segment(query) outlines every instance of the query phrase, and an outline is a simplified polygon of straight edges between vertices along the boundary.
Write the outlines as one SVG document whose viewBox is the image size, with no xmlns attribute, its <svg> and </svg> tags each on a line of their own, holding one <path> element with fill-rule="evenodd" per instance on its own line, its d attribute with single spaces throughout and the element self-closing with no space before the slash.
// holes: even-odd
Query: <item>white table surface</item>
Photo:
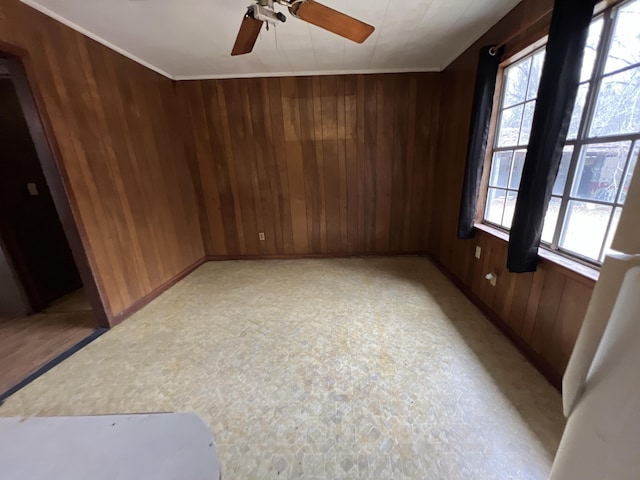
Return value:
<svg viewBox="0 0 640 480">
<path fill-rule="evenodd" d="M 0 418 L 0 477 L 4 480 L 38 480 L 42 479 L 87 480 L 134 480 L 150 479 L 159 480 L 220 480 L 220 466 L 212 435 L 200 417 L 191 413 L 160 413 L 150 414 L 56 417 Z"/>
</svg>

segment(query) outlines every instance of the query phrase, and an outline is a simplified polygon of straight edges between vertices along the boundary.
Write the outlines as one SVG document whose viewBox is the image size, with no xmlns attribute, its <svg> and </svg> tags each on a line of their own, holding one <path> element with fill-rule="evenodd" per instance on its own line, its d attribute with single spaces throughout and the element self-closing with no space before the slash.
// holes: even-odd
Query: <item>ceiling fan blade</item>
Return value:
<svg viewBox="0 0 640 480">
<path fill-rule="evenodd" d="M 234 45 L 231 54 L 233 56 L 250 53 L 253 49 L 261 29 L 263 22 L 259 20 L 257 20 L 248 12 L 244 17 L 242 22 Z"/>
<path fill-rule="evenodd" d="M 294 4 L 290 9 L 292 13 L 300 19 L 341 36 L 358 43 L 362 43 L 375 31 L 374 27 L 354 18 L 319 3 L 313 0 L 307 0 L 302 2 Z"/>
</svg>

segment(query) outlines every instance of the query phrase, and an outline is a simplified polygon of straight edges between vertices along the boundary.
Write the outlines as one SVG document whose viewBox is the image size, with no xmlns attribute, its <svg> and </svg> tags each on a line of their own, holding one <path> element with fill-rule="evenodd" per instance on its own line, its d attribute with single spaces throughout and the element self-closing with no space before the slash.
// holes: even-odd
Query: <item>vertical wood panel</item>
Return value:
<svg viewBox="0 0 640 480">
<path fill-rule="evenodd" d="M 553 332 L 546 338 L 543 347 L 543 354 L 558 371 L 564 371 L 568 362 L 589 304 L 593 291 L 592 287 L 567 277 Z"/>
<path fill-rule="evenodd" d="M 549 294 L 549 291 L 544 292 L 546 286 L 545 279 L 547 271 L 544 269 L 538 269 L 533 275 L 531 286 L 521 330 L 521 337 L 525 339 L 527 342 L 531 342 L 532 337 L 538 315 L 538 310 L 540 307 L 543 292 Z"/>
<path fill-rule="evenodd" d="M 346 251 L 351 252 L 362 250 L 360 242 L 361 234 L 359 219 L 359 167 L 358 132 L 358 124 L 357 120 L 358 108 L 358 82 L 355 76 L 351 75 L 345 77 L 345 98 L 345 156 L 347 184 L 347 194 L 346 199 L 347 207 L 348 243 Z"/>
<path fill-rule="evenodd" d="M 554 270 L 550 270 L 545 276 L 539 299 L 537 302 L 537 311 L 534 322 L 529 330 L 525 329 L 523 336 L 537 353 L 543 354 L 543 347 L 553 335 L 556 320 L 566 281 L 566 276 Z M 540 270 L 537 272 L 544 272 L 544 270 Z"/>
<path fill-rule="evenodd" d="M 412 193 L 410 225 L 411 231 L 409 244 L 414 248 L 424 245 L 428 245 L 429 225 L 430 212 L 432 208 L 442 208 L 441 202 L 432 205 L 434 178 L 431 173 L 432 167 L 438 155 L 436 148 L 439 125 L 439 121 L 433 124 L 433 119 L 440 119 L 439 108 L 440 83 L 427 86 L 424 81 L 425 75 L 417 75 L 416 105 L 420 105 L 416 112 L 414 129 L 415 141 L 412 149 L 413 157 L 411 178 L 412 182 L 411 189 Z"/>
<path fill-rule="evenodd" d="M 281 99 L 283 115 L 284 137 L 286 148 L 288 175 L 288 181 L 291 195 L 290 199 L 292 222 L 292 234 L 294 245 L 293 252 L 297 254 L 308 252 L 310 248 L 307 213 L 303 162 L 302 135 L 296 78 L 290 77 L 280 79 L 281 89 Z M 199 158 L 200 161 L 208 162 L 216 159 L 206 158 Z M 208 125 L 194 125 L 194 128 L 208 128 Z M 207 252 L 212 255 L 218 252 Z"/>
<path fill-rule="evenodd" d="M 368 122 L 364 120 L 371 117 L 366 115 L 365 104 L 366 95 L 365 88 L 365 75 L 357 75 L 356 100 L 356 114 L 357 166 L 357 187 L 358 221 L 358 249 L 363 252 L 370 251 L 368 239 L 370 234 L 367 230 L 366 225 L 366 209 L 370 208 L 370 204 L 366 203 L 365 194 L 365 171 L 369 168 L 366 163 L 366 154 L 365 147 L 367 143 L 365 136 L 365 126 Z"/>
<path fill-rule="evenodd" d="M 389 252 L 390 220 L 391 210 L 392 166 L 394 162 L 393 147 L 395 95 L 395 75 L 385 75 L 376 79 L 377 112 L 376 133 L 376 161 L 374 169 L 376 173 L 374 193 L 375 197 L 375 252 Z"/>
<path fill-rule="evenodd" d="M 313 133 L 312 139 L 315 150 L 315 165 L 307 164 L 312 173 L 311 177 L 314 182 L 306 192 L 312 194 L 316 201 L 317 209 L 313 212 L 317 219 L 315 223 L 319 230 L 320 246 L 320 252 L 324 253 L 328 253 L 327 242 L 327 222 L 326 199 L 325 167 L 325 163 L 323 137 L 323 129 L 321 87 L 320 77 L 306 77 L 304 80 L 310 83 L 310 97 L 309 102 L 312 106 L 311 129 Z"/>
<path fill-rule="evenodd" d="M 408 234 L 404 227 L 409 224 L 409 216 L 405 217 L 405 205 L 410 204 L 410 198 L 405 190 L 405 176 L 408 170 L 404 167 L 408 162 L 407 146 L 409 123 L 409 85 L 410 77 L 403 75 L 397 75 L 394 92 L 394 114 L 391 126 L 393 130 L 392 150 L 390 156 L 393 160 L 390 165 L 391 179 L 389 241 L 389 251 L 402 251 L 404 242 L 404 236 Z M 404 163 L 396 159 L 407 159 Z"/>
<path fill-rule="evenodd" d="M 300 129 L 302 142 L 303 170 L 307 212 L 306 213 L 309 244 L 312 251 L 322 252 L 321 229 L 322 216 L 321 209 L 323 185 L 320 184 L 320 174 L 315 143 L 313 95 L 313 85 L 307 78 L 296 78 L 298 98 Z"/>
<path fill-rule="evenodd" d="M 413 247 L 414 241 L 412 233 L 415 231 L 411 224 L 415 211 L 415 197 L 413 193 L 413 169 L 415 154 L 416 122 L 417 109 L 412 107 L 417 104 L 417 79 L 414 77 L 409 77 L 409 103 L 406 144 L 406 161 L 403 165 L 404 175 L 403 189 L 405 193 L 405 197 L 403 217 L 404 219 L 402 245 L 403 250 L 409 250 Z"/>
<path fill-rule="evenodd" d="M 274 190 L 278 188 L 278 176 L 268 177 L 266 171 L 273 171 L 273 149 L 268 139 L 268 131 L 270 131 L 270 114 L 264 110 L 268 106 L 266 95 L 261 94 L 257 101 L 250 101 L 249 97 L 244 100 L 251 119 L 251 134 L 248 142 L 253 146 L 254 164 L 252 168 L 254 202 L 258 221 L 258 231 L 265 233 L 265 240 L 258 243 L 261 252 L 278 250 L 277 246 L 282 244 L 282 234 L 280 229 L 276 228 L 276 219 L 279 206 Z M 262 79 L 248 79 L 247 84 L 248 92 L 262 92 Z"/>
<path fill-rule="evenodd" d="M 523 324 L 527 310 L 528 303 L 534 276 L 533 273 L 527 273 L 525 274 L 518 274 L 515 285 L 514 294 L 509 317 L 507 317 L 507 322 L 512 329 L 522 338 Z"/>
<path fill-rule="evenodd" d="M 293 238 L 293 228 L 291 216 L 292 207 L 290 205 L 293 200 L 291 193 L 288 174 L 289 170 L 287 155 L 287 150 L 284 129 L 284 115 L 282 107 L 281 92 L 281 87 L 278 79 L 271 78 L 266 80 L 266 93 L 262 93 L 268 96 L 270 109 L 272 130 L 270 140 L 274 150 L 274 167 L 278 174 L 279 180 L 277 193 L 280 210 L 280 229 L 282 233 L 282 243 L 281 250 L 277 253 L 291 252 L 295 251 L 295 246 Z"/>
<path fill-rule="evenodd" d="M 374 76 L 365 76 L 363 96 L 364 104 L 364 112 L 361 120 L 364 126 L 363 148 L 364 154 L 362 168 L 360 172 L 362 184 L 360 199 L 362 203 L 364 214 L 364 242 L 366 251 L 375 251 L 376 199 L 375 193 L 377 173 L 376 169 L 377 157 L 377 144 L 376 137 L 378 132 L 377 127 L 378 119 L 378 99 L 377 88 L 379 84 Z"/>
<path fill-rule="evenodd" d="M 339 208 L 340 212 L 340 247 L 339 251 L 347 252 L 349 248 L 348 237 L 348 218 L 347 161 L 346 142 L 345 119 L 346 114 L 345 83 L 345 76 L 338 76 L 336 79 L 336 100 L 337 116 L 336 133 L 338 140 L 338 173 L 340 194 Z"/>
<path fill-rule="evenodd" d="M 326 226 L 327 244 L 326 252 L 341 252 L 341 231 L 342 227 L 341 216 L 341 176 L 338 150 L 339 146 L 338 120 L 337 81 L 336 76 L 324 76 L 319 78 L 320 86 L 321 120 L 321 138 L 316 137 L 316 141 L 322 143 L 323 163 L 322 182 L 325 200 L 325 215 L 324 222 Z"/>
</svg>

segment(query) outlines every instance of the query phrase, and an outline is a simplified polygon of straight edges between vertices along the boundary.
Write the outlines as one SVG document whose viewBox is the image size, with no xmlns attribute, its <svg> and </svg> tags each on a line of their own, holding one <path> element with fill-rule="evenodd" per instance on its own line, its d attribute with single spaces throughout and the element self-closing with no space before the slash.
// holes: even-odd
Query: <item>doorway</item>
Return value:
<svg viewBox="0 0 640 480">
<path fill-rule="evenodd" d="M 20 388 L 104 332 L 108 326 L 105 312 L 83 248 L 52 150 L 51 137 L 46 134 L 26 72 L 19 58 L 2 54 L 0 58 L 0 281 L 0 401 Z"/>
</svg>

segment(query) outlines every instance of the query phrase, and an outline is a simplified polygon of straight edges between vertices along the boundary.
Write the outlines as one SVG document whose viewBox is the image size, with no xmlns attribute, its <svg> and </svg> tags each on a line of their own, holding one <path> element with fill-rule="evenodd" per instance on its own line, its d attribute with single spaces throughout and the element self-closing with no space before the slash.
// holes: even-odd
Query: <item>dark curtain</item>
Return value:
<svg viewBox="0 0 640 480">
<path fill-rule="evenodd" d="M 583 54 L 593 13 L 594 2 L 587 0 L 555 0 L 546 51 L 546 56 L 541 77 L 531 133 L 510 234 L 507 265 L 509 271 L 518 273 L 535 271 L 537 266 L 537 253 L 541 238 L 544 220 L 559 167 L 577 93 Z"/>
<path fill-rule="evenodd" d="M 502 49 L 496 51 L 493 46 L 488 46 L 481 49 L 477 72 L 467 152 L 465 173 L 458 222 L 458 239 L 465 239 L 473 237 L 475 217 L 486 148 L 488 139 L 497 75 Z"/>
</svg>

